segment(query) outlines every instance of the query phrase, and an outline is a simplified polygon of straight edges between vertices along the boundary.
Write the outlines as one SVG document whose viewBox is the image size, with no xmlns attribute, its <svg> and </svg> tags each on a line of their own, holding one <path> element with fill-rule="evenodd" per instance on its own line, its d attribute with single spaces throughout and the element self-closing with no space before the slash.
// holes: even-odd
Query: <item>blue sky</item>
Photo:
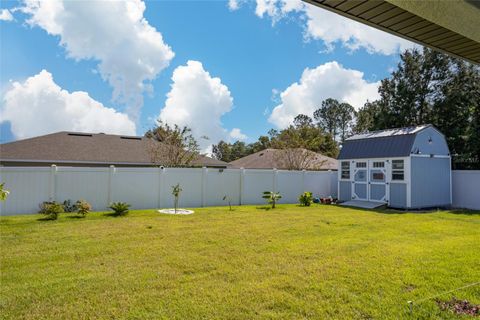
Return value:
<svg viewBox="0 0 480 320">
<path fill-rule="evenodd" d="M 169 47 L 175 57 L 163 59 L 169 66 L 161 67 L 162 61 L 157 61 L 158 68 L 148 80 L 143 81 L 148 89 L 137 90 L 144 100 L 134 112 L 128 103 L 114 98 L 115 85 L 106 80 L 99 67 L 102 60 L 114 65 L 116 52 L 129 52 L 129 45 L 122 47 L 120 43 L 131 41 L 124 35 L 105 31 L 108 41 L 118 36 L 118 51 L 113 53 L 95 47 L 100 41 L 78 48 L 77 43 L 88 36 L 88 31 L 67 29 L 81 28 L 73 22 L 62 25 L 62 31 L 55 31 L 56 26 L 46 25 L 34 3 L 13 2 L 1 2 L 2 9 L 8 9 L 12 17 L 1 20 L 1 106 L 1 143 L 59 130 L 108 131 L 120 134 L 122 125 L 101 127 L 105 121 L 94 126 L 75 123 L 75 128 L 71 128 L 69 117 L 84 117 L 81 110 L 50 122 L 48 115 L 63 114 L 73 99 L 61 95 L 65 101 L 47 108 L 41 104 L 51 101 L 41 95 L 39 87 L 27 86 L 25 81 L 45 70 L 50 74 L 54 83 L 69 93 L 80 91 L 87 93 L 92 104 L 99 103 L 133 119 L 135 134 L 142 134 L 150 127 L 167 104 L 169 108 L 161 115 L 163 120 L 191 126 L 197 136 L 206 135 L 211 137 L 211 143 L 220 138 L 233 141 L 237 138 L 253 141 L 271 128 L 284 126 L 297 111 L 311 114 L 313 105 L 319 105 L 322 99 L 331 96 L 361 106 L 366 100 L 375 98 L 374 90 L 379 80 L 388 76 L 391 69 L 397 64 L 399 51 L 411 44 L 375 30 L 373 35 L 357 33 L 357 26 L 318 8 L 303 4 L 301 8 L 288 9 L 282 1 L 274 2 L 275 10 L 262 8 L 262 2 L 180 1 L 146 2 L 142 17 L 150 27 L 160 34 L 164 45 Z M 109 67 L 129 76 L 129 59 L 136 63 L 151 53 L 142 51 L 141 42 L 139 52 L 123 58 L 119 64 Z M 116 28 L 104 21 L 93 27 L 99 38 L 102 34 L 102 28 Z M 330 36 L 329 29 L 338 21 L 341 34 Z M 24 119 L 25 113 L 33 113 L 29 120 L 40 119 L 33 124 Z M 349 72 L 355 72 L 355 83 L 349 83 Z M 12 92 L 14 82 L 25 86 Z M 196 109 L 189 117 L 181 117 L 191 109 Z M 177 79 L 173 81 L 172 74 L 178 68 Z M 173 98 L 167 103 L 166 98 L 170 91 Z M 302 73 L 308 68 L 311 72 L 302 77 Z M 188 75 L 194 73 L 199 76 L 190 79 Z M 322 20 L 329 24 L 323 30 Z M 27 21 L 36 16 L 36 22 Z M 190 60 L 200 64 L 188 64 Z M 272 115 L 274 108 L 279 109 Z M 237 127 L 236 135 L 232 130 Z"/>
</svg>

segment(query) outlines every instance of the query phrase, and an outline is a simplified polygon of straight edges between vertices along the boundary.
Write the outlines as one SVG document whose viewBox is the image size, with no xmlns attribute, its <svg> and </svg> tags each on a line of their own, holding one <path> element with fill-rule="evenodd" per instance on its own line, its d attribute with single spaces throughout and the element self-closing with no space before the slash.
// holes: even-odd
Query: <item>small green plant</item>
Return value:
<svg viewBox="0 0 480 320">
<path fill-rule="evenodd" d="M 229 206 L 229 210 L 232 211 L 231 200 L 232 199 L 228 196 L 226 194 L 223 198 L 223 201 L 227 201 Z"/>
<path fill-rule="evenodd" d="M 308 192 L 303 192 L 299 197 L 299 201 L 302 206 L 309 206 L 311 205 L 313 201 L 313 197 L 312 193 L 307 191 Z"/>
<path fill-rule="evenodd" d="M 262 198 L 266 199 L 267 201 L 267 203 L 271 204 L 272 208 L 273 209 L 274 209 L 278 200 L 282 198 L 282 197 L 279 192 L 265 191 L 264 190 Z"/>
<path fill-rule="evenodd" d="M 126 215 L 129 211 L 129 207 L 130 209 L 131 205 L 125 202 L 114 202 L 110 204 L 109 208 L 113 210 L 115 215 L 119 216 L 124 215 Z"/>
<path fill-rule="evenodd" d="M 177 212 L 178 206 L 180 193 L 183 191 L 180 186 L 180 184 L 176 184 L 178 185 L 172 186 L 172 194 L 174 197 L 174 205 L 175 215 Z"/>
<path fill-rule="evenodd" d="M 5 183 L 1 183 L 0 186 L 0 201 L 5 201 L 7 198 L 10 192 L 9 190 L 4 189 L 4 187 Z"/>
<path fill-rule="evenodd" d="M 40 208 L 39 213 L 47 216 L 47 218 L 51 220 L 55 220 L 58 219 L 59 214 L 64 212 L 64 208 L 63 205 L 54 201 L 47 201 L 40 204 Z"/>
<path fill-rule="evenodd" d="M 63 202 L 64 212 L 69 213 L 77 211 L 76 204 L 71 201 L 73 200 L 68 199 Z"/>
<path fill-rule="evenodd" d="M 75 205 L 77 213 L 84 217 L 86 216 L 86 214 L 90 212 L 92 208 L 90 204 L 87 201 L 83 200 L 78 200 Z"/>
</svg>

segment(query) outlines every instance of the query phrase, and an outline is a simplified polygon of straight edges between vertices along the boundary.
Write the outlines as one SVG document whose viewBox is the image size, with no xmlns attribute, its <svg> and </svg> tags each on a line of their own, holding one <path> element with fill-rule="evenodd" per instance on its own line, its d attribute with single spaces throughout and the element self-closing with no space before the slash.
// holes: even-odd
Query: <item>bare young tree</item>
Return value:
<svg viewBox="0 0 480 320">
<path fill-rule="evenodd" d="M 288 170 L 320 170 L 322 166 L 327 160 L 320 160 L 318 154 L 312 151 L 301 148 L 283 148 L 278 150 L 275 154 L 275 161 L 278 165 L 278 167 L 287 169 Z"/>
<path fill-rule="evenodd" d="M 181 167 L 190 166 L 199 156 L 199 145 L 191 133 L 191 129 L 187 127 L 180 127 L 177 125 L 171 126 L 159 120 L 156 126 L 145 133 L 145 137 L 150 138 L 148 145 L 148 153 L 150 154 L 151 162 L 157 165 L 161 165 L 169 167 Z"/>
</svg>

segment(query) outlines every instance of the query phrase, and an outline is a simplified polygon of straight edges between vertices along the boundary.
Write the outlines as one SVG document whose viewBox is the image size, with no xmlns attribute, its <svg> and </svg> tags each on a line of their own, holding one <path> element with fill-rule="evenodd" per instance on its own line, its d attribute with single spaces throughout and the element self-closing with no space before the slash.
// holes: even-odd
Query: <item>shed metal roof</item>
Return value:
<svg viewBox="0 0 480 320">
<path fill-rule="evenodd" d="M 390 136 L 380 137 L 373 139 L 368 138 L 366 139 L 362 139 L 346 140 L 340 152 L 338 159 L 348 159 L 371 158 L 394 157 L 400 157 L 409 156 L 413 144 L 416 136 L 413 133 L 408 135 Z"/>
<path fill-rule="evenodd" d="M 338 159 L 354 159 L 371 158 L 394 157 L 402 157 L 409 156 L 417 133 L 431 126 L 430 124 L 416 126 L 376 131 L 355 135 L 345 140 L 339 154 Z"/>
</svg>

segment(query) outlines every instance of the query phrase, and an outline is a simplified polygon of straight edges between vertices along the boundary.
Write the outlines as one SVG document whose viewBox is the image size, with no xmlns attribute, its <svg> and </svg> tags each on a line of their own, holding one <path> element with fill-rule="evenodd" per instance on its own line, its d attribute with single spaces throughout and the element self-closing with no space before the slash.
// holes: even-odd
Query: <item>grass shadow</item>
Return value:
<svg viewBox="0 0 480 320">
<path fill-rule="evenodd" d="M 127 215 L 129 213 L 118 214 L 120 213 L 112 212 L 106 212 L 108 213 L 104 213 L 103 216 L 112 217 L 122 217 Z"/>
<path fill-rule="evenodd" d="M 361 211 L 373 212 L 381 214 L 407 214 L 411 213 L 418 214 L 431 214 L 439 212 L 448 212 L 453 214 L 473 216 L 478 215 L 480 216 L 480 210 L 460 209 L 453 209 L 433 207 L 429 208 L 415 209 L 402 209 L 390 208 L 385 205 L 381 207 L 372 209 L 363 208 L 347 206 L 342 206 L 337 204 L 333 206 L 344 208 Z"/>
<path fill-rule="evenodd" d="M 256 207 L 256 209 L 263 210 L 267 211 L 272 210 L 272 207 L 270 206 L 260 206 Z"/>
<path fill-rule="evenodd" d="M 364 208 L 349 206 L 344 206 L 337 204 L 333 204 L 328 206 L 334 206 L 340 209 L 340 208 L 351 209 L 353 210 L 365 212 L 365 211 L 369 212 L 373 212 L 383 214 L 403 214 L 410 213 L 413 211 L 408 211 L 403 209 L 399 209 L 389 208 L 385 205 L 381 207 L 372 209 Z"/>
<path fill-rule="evenodd" d="M 59 219 L 57 218 L 55 218 L 47 216 L 48 217 L 44 217 L 36 219 L 38 221 L 43 221 L 41 222 L 50 221 L 54 221 Z"/>
<path fill-rule="evenodd" d="M 449 210 L 450 213 L 460 215 L 476 216 L 480 216 L 480 210 L 462 209 L 453 209 Z"/>
<path fill-rule="evenodd" d="M 82 219 L 86 218 L 86 216 L 78 215 L 70 215 L 66 217 L 69 219 Z"/>
</svg>

